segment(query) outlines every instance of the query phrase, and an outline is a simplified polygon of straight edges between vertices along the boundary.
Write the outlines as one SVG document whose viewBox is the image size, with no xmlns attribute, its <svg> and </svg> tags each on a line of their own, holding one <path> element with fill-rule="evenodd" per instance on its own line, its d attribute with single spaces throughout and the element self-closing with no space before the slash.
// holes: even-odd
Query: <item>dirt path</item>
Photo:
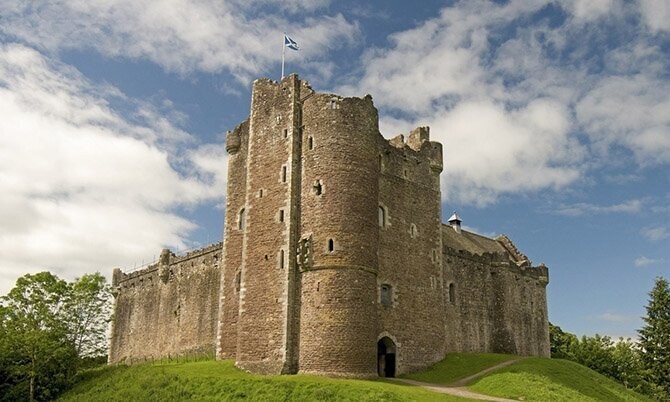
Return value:
<svg viewBox="0 0 670 402">
<path fill-rule="evenodd" d="M 508 366 L 522 359 L 512 359 L 488 368 L 472 375 L 459 380 L 449 385 L 444 385 L 422 382 L 408 379 L 396 378 L 393 380 L 403 383 L 416 386 L 420 386 L 424 388 L 435 392 L 448 394 L 461 397 L 479 400 L 494 401 L 515 402 L 514 400 L 485 395 L 468 390 L 465 386 L 477 379 L 482 377 L 491 372 L 502 367 Z"/>
</svg>

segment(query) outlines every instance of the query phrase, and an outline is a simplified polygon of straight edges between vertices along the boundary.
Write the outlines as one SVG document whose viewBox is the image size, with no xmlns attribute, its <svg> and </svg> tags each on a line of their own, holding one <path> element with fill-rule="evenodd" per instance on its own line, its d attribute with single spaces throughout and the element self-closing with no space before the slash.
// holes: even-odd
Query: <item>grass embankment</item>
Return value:
<svg viewBox="0 0 670 402">
<path fill-rule="evenodd" d="M 425 370 L 415 373 L 404 375 L 403 377 L 415 380 L 437 384 L 449 385 L 459 380 L 470 376 L 480 372 L 488 368 L 512 359 L 518 359 L 518 356 L 504 354 L 482 353 L 449 353 L 444 359 Z"/>
<path fill-rule="evenodd" d="M 514 399 L 522 399 L 528 401 L 555 401 L 559 400 L 574 401 L 587 401 L 591 400 L 606 401 L 649 401 L 648 398 L 627 389 L 620 384 L 582 365 L 562 359 L 528 358 L 498 370 L 476 381 L 469 387 L 473 391 L 491 395 Z"/>
<path fill-rule="evenodd" d="M 62 401 L 175 401 L 184 400 L 217 401 L 242 400 L 253 401 L 462 401 L 462 399 L 447 395 L 434 393 L 420 388 L 391 384 L 385 382 L 327 378 L 301 375 L 283 376 L 262 376 L 249 374 L 235 368 L 232 361 L 213 361 L 209 360 L 183 363 L 160 362 L 131 366 L 116 366 L 99 368 L 85 373 L 75 387 L 61 397 Z"/>
<path fill-rule="evenodd" d="M 542 358 L 525 358 L 505 367 L 500 368 L 466 385 L 470 390 L 478 393 L 512 399 L 529 401 L 649 401 L 646 397 L 633 392 L 614 381 L 586 367 L 567 360 Z M 493 354 L 465 354 L 456 353 L 447 355 L 445 359 L 426 370 L 405 376 L 416 380 L 442 384 L 453 384 L 460 379 L 465 378 L 510 359 L 518 359 L 518 356 Z"/>
</svg>

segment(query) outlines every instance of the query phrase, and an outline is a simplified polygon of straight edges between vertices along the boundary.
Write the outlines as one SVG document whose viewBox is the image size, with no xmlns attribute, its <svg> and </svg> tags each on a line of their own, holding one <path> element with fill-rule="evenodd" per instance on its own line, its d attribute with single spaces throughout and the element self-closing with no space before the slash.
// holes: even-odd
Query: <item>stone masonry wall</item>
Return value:
<svg viewBox="0 0 670 402">
<path fill-rule="evenodd" d="M 112 326 L 109 355 L 109 363 L 129 363 L 181 355 L 214 355 L 218 310 L 221 252 L 221 242 L 209 247 L 180 256 L 164 251 L 159 262 L 140 271 L 124 274 L 119 270 L 115 270 L 113 281 L 115 304 Z"/>
<path fill-rule="evenodd" d="M 400 136 L 390 142 L 384 140 L 380 141 L 380 158 L 379 203 L 382 222 L 378 222 L 380 235 L 379 260 L 379 273 L 376 286 L 380 325 L 379 339 L 383 334 L 393 339 L 397 346 L 396 373 L 400 374 L 428 366 L 444 357 L 444 326 L 441 257 L 441 204 L 439 184 L 440 169 L 431 169 L 431 155 L 434 143 L 429 142 L 427 128 L 414 130 L 406 144 Z M 393 299 L 389 307 L 381 303 L 381 285 L 390 286 Z"/>
<path fill-rule="evenodd" d="M 217 357 L 221 359 L 232 359 L 236 357 L 239 310 L 239 301 L 241 286 L 242 255 L 244 232 L 240 227 L 240 220 L 248 213 L 244 210 L 246 199 L 246 172 L 249 132 L 249 121 L 247 120 L 228 133 L 226 147 L 229 154 L 227 183 L 226 210 L 224 220 L 223 273 L 221 277 L 219 320 L 217 342 Z"/>
<path fill-rule="evenodd" d="M 376 338 L 378 331 L 376 316 L 376 277 L 378 266 L 378 245 L 379 229 L 377 225 L 378 185 L 377 141 L 380 136 L 377 127 L 378 116 L 370 98 L 344 98 L 327 94 L 315 94 L 304 100 L 302 109 L 303 141 L 301 208 L 301 238 L 309 245 L 301 269 L 300 360 L 299 371 L 305 373 L 325 373 L 342 376 L 374 376 L 376 372 Z"/>
<path fill-rule="evenodd" d="M 445 244 L 443 252 L 444 266 L 444 288 L 447 352 L 488 352 L 530 355 L 549 356 L 549 348 L 546 294 L 545 288 L 548 281 L 548 272 L 546 267 L 517 266 L 506 253 L 486 253 L 478 255 L 462 250 L 456 250 Z M 449 284 L 453 284 L 454 295 L 450 296 Z M 454 230 L 446 226 L 443 230 Z"/>
</svg>

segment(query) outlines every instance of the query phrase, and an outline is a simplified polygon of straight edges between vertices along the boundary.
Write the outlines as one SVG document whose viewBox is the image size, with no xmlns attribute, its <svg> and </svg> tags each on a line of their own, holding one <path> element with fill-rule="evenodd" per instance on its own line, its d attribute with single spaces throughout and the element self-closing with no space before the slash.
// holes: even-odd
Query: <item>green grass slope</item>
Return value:
<svg viewBox="0 0 670 402">
<path fill-rule="evenodd" d="M 187 400 L 210 401 L 233 401 L 237 400 L 254 401 L 461 401 L 466 399 L 436 393 L 415 387 L 392 384 L 385 382 L 327 378 L 300 375 L 288 376 L 262 376 L 249 374 L 235 368 L 231 361 L 214 361 L 209 360 L 181 363 L 153 363 L 131 366 L 121 366 L 105 367 L 89 371 L 83 375 L 74 388 L 61 397 L 61 401 L 182 401 Z"/>
<path fill-rule="evenodd" d="M 471 384 L 470 389 L 479 393 L 514 399 L 529 401 L 649 401 L 646 397 L 633 392 L 612 380 L 603 376 L 584 366 L 567 360 L 540 358 L 527 358 L 511 365 L 497 370 Z"/>
<path fill-rule="evenodd" d="M 449 353 L 444 359 L 427 369 L 419 372 L 405 375 L 402 377 L 420 381 L 438 384 L 448 385 L 460 379 L 468 377 L 488 368 L 512 359 L 517 359 L 519 356 L 504 354 L 482 353 Z"/>
</svg>

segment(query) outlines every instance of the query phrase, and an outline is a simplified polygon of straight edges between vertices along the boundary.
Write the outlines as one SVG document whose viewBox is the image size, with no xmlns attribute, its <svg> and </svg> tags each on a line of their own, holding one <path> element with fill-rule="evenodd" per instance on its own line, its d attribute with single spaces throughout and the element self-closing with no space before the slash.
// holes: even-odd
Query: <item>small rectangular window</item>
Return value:
<svg viewBox="0 0 670 402">
<path fill-rule="evenodd" d="M 288 129 L 284 129 L 283 132 L 284 138 L 288 138 Z"/>
<path fill-rule="evenodd" d="M 284 222 L 284 211 L 285 210 L 281 209 L 279 211 L 279 222 Z"/>
<path fill-rule="evenodd" d="M 380 288 L 380 301 L 382 305 L 388 307 L 392 306 L 392 301 L 393 297 L 392 292 L 392 286 L 388 284 L 382 284 Z"/>
<path fill-rule="evenodd" d="M 282 170 L 281 177 L 282 183 L 286 183 L 287 179 L 287 168 L 286 166 L 282 166 Z"/>
</svg>

